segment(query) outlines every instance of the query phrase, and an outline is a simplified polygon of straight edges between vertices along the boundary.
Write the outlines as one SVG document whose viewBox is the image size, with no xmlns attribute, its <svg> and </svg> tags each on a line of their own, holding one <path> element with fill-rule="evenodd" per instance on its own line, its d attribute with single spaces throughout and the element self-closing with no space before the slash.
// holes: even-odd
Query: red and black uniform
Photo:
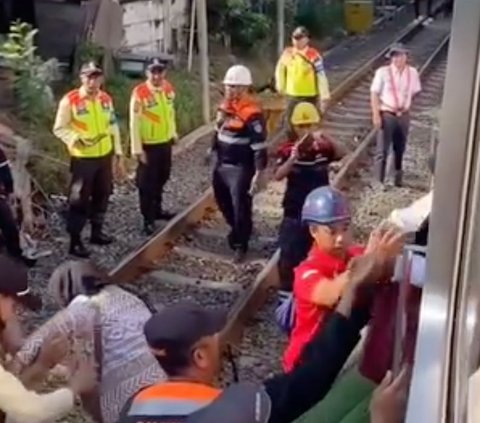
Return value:
<svg viewBox="0 0 480 423">
<path fill-rule="evenodd" d="M 22 256 L 22 251 L 20 245 L 19 232 L 16 221 L 9 204 L 8 198 L 13 192 L 13 180 L 9 164 L 6 156 L 3 150 L 0 147 L 0 229 L 5 243 L 5 247 L 9 255 L 19 258 Z"/>
<path fill-rule="evenodd" d="M 305 199 L 310 192 L 319 187 L 329 185 L 329 174 L 328 165 L 336 159 L 336 151 L 333 143 L 326 135 L 316 135 L 316 138 L 309 147 L 299 151 L 299 157 L 295 162 L 287 177 L 286 190 L 282 205 L 284 210 L 284 214 L 279 233 L 279 245 L 281 250 L 279 264 L 279 271 L 281 283 L 281 289 L 285 291 L 291 291 L 293 283 L 293 270 L 307 255 L 313 243 L 307 227 L 301 223 L 301 212 Z M 290 141 L 279 148 L 277 166 L 284 164 L 290 156 L 295 143 Z"/>
<path fill-rule="evenodd" d="M 226 101 L 220 105 L 218 113 L 217 128 L 213 141 L 212 151 L 216 152 L 217 160 L 213 175 L 213 189 L 218 206 L 231 229 L 228 239 L 230 247 L 235 250 L 247 251 L 252 229 L 252 200 L 249 191 L 253 177 L 256 171 L 261 171 L 266 167 L 267 161 L 265 120 L 261 109 L 254 99 L 248 97 L 235 101 Z"/>
</svg>

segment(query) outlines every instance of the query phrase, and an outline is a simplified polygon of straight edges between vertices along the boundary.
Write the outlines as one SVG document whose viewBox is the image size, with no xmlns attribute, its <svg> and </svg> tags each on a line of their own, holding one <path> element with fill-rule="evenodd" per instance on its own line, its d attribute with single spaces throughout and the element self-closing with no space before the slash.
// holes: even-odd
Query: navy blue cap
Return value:
<svg viewBox="0 0 480 423">
<path fill-rule="evenodd" d="M 267 423 L 270 418 L 271 410 L 271 402 L 270 398 L 263 387 L 252 383 L 238 383 L 232 385 L 223 391 L 221 395 L 209 405 L 196 412 L 191 414 L 187 419 L 187 423 L 215 423 L 219 422 L 238 423 Z"/>
<path fill-rule="evenodd" d="M 147 342 L 151 348 L 155 350 L 155 355 L 159 358 L 168 356 L 175 353 L 179 349 L 193 347 L 201 338 L 213 335 L 219 332 L 224 328 L 227 321 L 227 312 L 222 309 L 207 309 L 195 303 L 187 302 L 182 302 L 164 308 L 157 313 L 151 316 L 144 326 L 144 332 Z"/>
<path fill-rule="evenodd" d="M 149 71 L 153 71 L 158 70 L 156 71 L 161 71 L 165 70 L 167 66 L 167 62 L 166 61 L 159 58 L 153 58 L 148 62 L 147 69 Z"/>
</svg>

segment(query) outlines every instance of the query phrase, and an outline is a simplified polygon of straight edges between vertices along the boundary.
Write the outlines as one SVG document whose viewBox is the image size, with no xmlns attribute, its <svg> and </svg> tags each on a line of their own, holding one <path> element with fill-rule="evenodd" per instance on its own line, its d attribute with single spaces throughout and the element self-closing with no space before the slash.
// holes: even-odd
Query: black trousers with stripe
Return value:
<svg viewBox="0 0 480 423">
<path fill-rule="evenodd" d="M 232 248 L 247 251 L 253 227 L 252 218 L 252 198 L 249 192 L 252 180 L 255 173 L 255 168 L 226 164 L 217 164 L 213 173 L 213 188 L 216 202 L 226 221 L 231 228 L 229 236 L 229 243 Z"/>
</svg>

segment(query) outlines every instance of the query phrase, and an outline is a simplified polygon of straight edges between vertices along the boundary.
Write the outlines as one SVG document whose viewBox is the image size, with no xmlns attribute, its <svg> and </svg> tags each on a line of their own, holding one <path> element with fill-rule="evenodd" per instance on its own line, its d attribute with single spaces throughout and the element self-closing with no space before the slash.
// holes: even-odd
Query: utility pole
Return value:
<svg viewBox="0 0 480 423">
<path fill-rule="evenodd" d="M 164 26 L 163 25 L 164 31 L 164 53 L 170 53 L 172 45 L 172 40 L 171 17 L 171 0 L 164 0 L 163 4 L 164 6 L 164 18 L 163 22 Z"/>
<path fill-rule="evenodd" d="M 192 71 L 193 57 L 194 39 L 195 35 L 196 9 L 196 0 L 192 0 L 191 6 L 190 25 L 189 39 L 188 56 L 188 71 L 190 72 Z"/>
<path fill-rule="evenodd" d="M 198 37 L 200 57 L 200 69 L 202 88 L 202 108 L 204 123 L 209 123 L 211 119 L 210 116 L 210 94 L 209 71 L 208 42 L 207 6 L 206 4 L 206 0 L 197 0 Z"/>
<path fill-rule="evenodd" d="M 277 45 L 278 52 L 278 56 L 281 55 L 285 46 L 285 0 L 277 0 L 277 19 L 278 47 Z"/>
</svg>

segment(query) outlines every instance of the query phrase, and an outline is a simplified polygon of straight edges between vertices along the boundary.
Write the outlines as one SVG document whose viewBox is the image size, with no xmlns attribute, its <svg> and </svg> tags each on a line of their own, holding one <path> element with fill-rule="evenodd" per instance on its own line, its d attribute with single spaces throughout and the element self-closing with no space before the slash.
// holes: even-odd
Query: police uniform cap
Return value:
<svg viewBox="0 0 480 423">
<path fill-rule="evenodd" d="M 155 351 L 155 355 L 160 359 L 175 354 L 176 350 L 193 347 L 201 338 L 213 335 L 221 331 L 225 327 L 227 320 L 227 314 L 226 310 L 220 309 L 207 309 L 195 303 L 189 302 L 181 302 L 164 308 L 157 313 L 151 316 L 149 320 L 145 323 L 144 332 L 148 345 Z"/>
<path fill-rule="evenodd" d="M 292 33 L 292 37 L 296 39 L 299 39 L 305 37 L 309 38 L 310 36 L 310 34 L 307 28 L 303 26 L 297 26 Z"/>
<path fill-rule="evenodd" d="M 167 66 L 167 62 L 166 61 L 159 58 L 152 58 L 149 63 L 148 61 L 147 70 L 150 71 L 161 71 L 165 70 Z"/>
<path fill-rule="evenodd" d="M 80 72 L 81 75 L 99 75 L 103 74 L 103 72 L 102 68 L 97 65 L 97 64 L 93 62 L 89 62 L 82 65 Z"/>
</svg>

